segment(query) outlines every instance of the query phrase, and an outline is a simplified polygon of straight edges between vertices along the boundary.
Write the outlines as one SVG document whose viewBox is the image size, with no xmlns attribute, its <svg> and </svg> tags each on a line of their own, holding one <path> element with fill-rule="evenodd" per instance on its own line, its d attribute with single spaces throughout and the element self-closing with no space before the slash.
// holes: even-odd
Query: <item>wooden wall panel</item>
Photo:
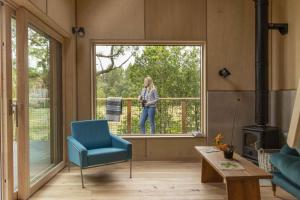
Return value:
<svg viewBox="0 0 300 200">
<path fill-rule="evenodd" d="M 132 151 L 132 155 L 134 160 L 146 160 L 147 154 L 147 142 L 145 138 L 127 138 L 125 139 L 132 143 L 132 147 L 133 147 Z"/>
<path fill-rule="evenodd" d="M 75 0 L 10 0 L 18 6 L 22 6 L 28 10 L 44 22 L 63 36 L 66 37 L 71 37 L 72 33 L 71 29 L 73 25 L 74 27 L 75 21 Z"/>
<path fill-rule="evenodd" d="M 157 140 L 153 139 L 149 139 L 147 143 L 147 156 L 148 160 L 195 160 L 199 159 L 199 156 L 195 150 L 194 147 L 195 146 L 205 145 L 205 138 L 162 138 L 164 139 Z"/>
<path fill-rule="evenodd" d="M 255 54 L 255 17 L 254 2 L 250 0 L 249 1 L 239 0 L 208 0 L 207 3 L 207 84 L 208 90 L 254 90 Z M 226 79 L 222 79 L 218 74 L 218 72 L 222 67 L 227 67 L 231 72 L 233 74 Z"/>
<path fill-rule="evenodd" d="M 90 39 L 144 39 L 144 4 L 143 0 L 88 0 L 90 1 L 82 0 L 78 0 L 77 10 L 78 14 L 78 25 L 85 27 L 87 35 L 86 36 Z"/>
<path fill-rule="evenodd" d="M 146 39 L 153 40 L 187 40 L 206 41 L 206 0 L 145 0 L 145 35 Z"/>
<path fill-rule="evenodd" d="M 75 37 L 70 38 L 72 39 L 65 39 L 64 45 L 64 63 L 66 67 L 65 67 L 63 71 L 64 81 L 63 89 L 64 99 L 64 106 L 65 104 L 64 111 L 64 128 L 65 136 L 66 136 L 70 135 L 71 131 L 71 125 L 70 127 L 71 122 L 76 120 L 77 118 L 77 103 L 76 74 L 76 57 L 75 59 L 76 51 L 76 41 Z M 66 160 L 67 156 L 67 151 L 65 151 L 64 157 Z M 67 148 L 65 142 L 64 146 L 65 150 Z"/>
<path fill-rule="evenodd" d="M 47 0 L 29 0 L 29 1 L 42 11 L 42 12 L 46 14 L 47 12 Z"/>
<path fill-rule="evenodd" d="M 47 0 L 47 15 L 52 19 L 59 25 L 65 29 L 67 30 L 65 31 L 71 32 L 71 28 L 75 25 L 75 0 Z"/>
<path fill-rule="evenodd" d="M 172 138 L 168 137 L 147 137 L 142 138 L 136 137 L 138 138 L 123 137 L 132 143 L 133 149 L 133 160 L 143 160 L 162 161 L 169 160 L 169 161 L 173 160 L 178 161 L 195 161 L 199 160 L 199 156 L 195 150 L 194 146 L 206 145 L 205 138 L 183 137 L 176 137 Z"/>
<path fill-rule="evenodd" d="M 300 76 L 300 26 L 299 22 L 300 16 L 300 0 L 272 0 L 272 22 L 277 23 L 289 23 L 289 33 L 283 37 L 278 31 L 272 31 L 272 75 L 272 89 L 277 90 L 296 89 L 298 79 Z"/>
<path fill-rule="evenodd" d="M 86 34 L 84 38 L 78 38 L 77 50 L 78 52 L 77 61 L 78 71 L 77 75 L 78 87 L 78 119 L 91 119 L 91 76 L 91 40 L 95 39 L 124 40 L 140 40 L 144 39 L 144 2 L 141 0 L 88 0 L 90 1 L 82 0 L 78 0 L 78 25 L 85 27 Z"/>
</svg>

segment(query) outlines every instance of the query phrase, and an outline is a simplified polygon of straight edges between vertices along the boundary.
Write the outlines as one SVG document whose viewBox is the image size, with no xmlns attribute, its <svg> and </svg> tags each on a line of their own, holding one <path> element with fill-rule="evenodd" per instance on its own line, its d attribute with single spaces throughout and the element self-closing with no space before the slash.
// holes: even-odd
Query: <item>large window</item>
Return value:
<svg viewBox="0 0 300 200">
<path fill-rule="evenodd" d="M 123 102 L 122 107 L 122 113 L 119 121 L 109 121 L 110 130 L 114 133 L 121 134 L 137 134 L 141 133 L 140 126 L 140 122 L 141 113 L 143 108 L 137 98 L 143 88 L 143 84 L 145 76 L 150 76 L 153 80 L 159 96 L 159 100 L 156 105 L 155 124 L 155 134 L 183 134 L 194 132 L 200 132 L 202 127 L 201 118 L 201 110 L 203 54 L 203 45 L 102 45 L 98 44 L 94 46 L 94 95 L 95 99 L 94 104 L 94 117 L 97 119 L 106 119 L 106 105 L 108 97 L 122 97 Z M 149 119 L 146 123 L 146 133 L 149 134 L 150 130 Z"/>
</svg>

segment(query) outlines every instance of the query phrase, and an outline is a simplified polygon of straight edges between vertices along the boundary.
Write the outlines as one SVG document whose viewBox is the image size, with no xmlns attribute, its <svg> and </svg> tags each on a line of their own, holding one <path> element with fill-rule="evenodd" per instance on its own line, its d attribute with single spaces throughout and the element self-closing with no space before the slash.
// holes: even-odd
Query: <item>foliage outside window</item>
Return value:
<svg viewBox="0 0 300 200">
<path fill-rule="evenodd" d="M 201 75 L 203 48 L 202 46 L 164 45 L 139 45 L 135 46 L 123 45 L 95 45 L 95 98 L 95 114 L 97 119 L 101 119 L 105 118 L 105 105 L 107 97 L 123 97 L 123 113 L 121 117 L 121 122 L 110 122 L 110 128 L 112 132 L 119 134 L 140 134 L 139 122 L 142 106 L 137 102 L 137 97 L 140 93 L 143 86 L 143 81 L 146 76 L 151 76 L 158 91 L 160 98 L 157 107 L 156 119 L 156 134 L 178 134 L 196 132 L 201 130 Z M 128 105 L 130 105 L 131 114 L 129 120 L 128 117 Z M 149 133 L 149 122 L 146 127 Z"/>
</svg>

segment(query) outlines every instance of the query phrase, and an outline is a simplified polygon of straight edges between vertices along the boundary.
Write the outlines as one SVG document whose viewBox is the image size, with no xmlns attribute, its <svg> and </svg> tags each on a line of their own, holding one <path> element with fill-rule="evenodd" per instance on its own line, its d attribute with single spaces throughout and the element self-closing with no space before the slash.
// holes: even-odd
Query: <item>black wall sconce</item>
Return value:
<svg viewBox="0 0 300 200">
<path fill-rule="evenodd" d="M 83 27 L 72 27 L 72 33 L 75 34 L 80 37 L 84 37 L 85 35 L 85 31 Z"/>
<path fill-rule="evenodd" d="M 286 35 L 288 32 L 288 24 L 286 23 L 269 23 L 269 29 L 274 30 L 278 30 L 282 35 Z"/>
<path fill-rule="evenodd" d="M 224 69 L 219 70 L 219 75 L 224 78 L 226 78 L 231 75 L 230 71 L 226 68 L 222 68 Z"/>
</svg>

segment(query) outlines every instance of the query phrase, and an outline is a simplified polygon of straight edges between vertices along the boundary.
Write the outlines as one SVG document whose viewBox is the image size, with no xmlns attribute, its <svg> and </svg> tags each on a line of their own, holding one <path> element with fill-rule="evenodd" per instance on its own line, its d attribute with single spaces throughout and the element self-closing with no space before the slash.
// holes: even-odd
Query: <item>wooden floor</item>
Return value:
<svg viewBox="0 0 300 200">
<path fill-rule="evenodd" d="M 200 200 L 221 200 L 226 199 L 225 184 L 202 184 L 200 180 L 201 172 L 201 163 L 167 162 L 133 162 L 133 178 L 129 180 L 129 163 L 125 163 L 90 169 L 84 171 L 86 188 L 81 190 L 80 174 L 78 168 L 74 167 L 69 172 L 65 169 L 34 195 L 30 200 L 121 200 Z M 267 200 L 275 199 L 286 200 L 296 199 L 280 189 L 278 192 L 278 198 L 274 198 L 270 187 L 261 187 L 262 199 Z"/>
</svg>

